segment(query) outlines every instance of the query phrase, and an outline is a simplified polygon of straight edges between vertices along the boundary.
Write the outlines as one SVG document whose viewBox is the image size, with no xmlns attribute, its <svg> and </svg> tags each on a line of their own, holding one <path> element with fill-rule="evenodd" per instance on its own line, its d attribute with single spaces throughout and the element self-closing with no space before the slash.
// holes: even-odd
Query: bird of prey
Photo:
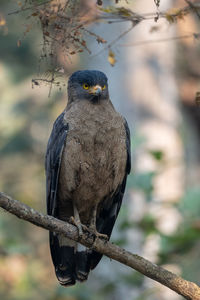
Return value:
<svg viewBox="0 0 200 300">
<path fill-rule="evenodd" d="M 55 122 L 48 142 L 45 162 L 46 176 L 47 208 L 48 214 L 64 221 L 69 221 L 73 217 L 76 224 L 80 223 L 88 227 L 98 235 L 107 235 L 109 239 L 121 205 L 126 184 L 126 180 L 131 168 L 130 153 L 130 132 L 126 121 L 114 108 L 109 97 L 107 78 L 104 73 L 94 70 L 81 70 L 72 74 L 68 82 L 68 99 L 67 106 Z M 60 284 L 64 286 L 74 285 L 78 281 L 86 280 L 91 269 L 94 269 L 101 259 L 102 255 L 83 246 L 57 233 L 50 232 L 50 249 L 56 275 Z"/>
</svg>

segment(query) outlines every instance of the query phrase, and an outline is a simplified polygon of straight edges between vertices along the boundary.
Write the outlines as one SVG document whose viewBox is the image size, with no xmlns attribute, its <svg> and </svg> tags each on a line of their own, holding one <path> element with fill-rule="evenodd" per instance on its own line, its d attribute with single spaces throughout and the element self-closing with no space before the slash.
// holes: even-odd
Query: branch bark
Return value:
<svg viewBox="0 0 200 300">
<path fill-rule="evenodd" d="M 43 214 L 24 204 L 19 201 L 13 199 L 0 191 L 0 207 L 21 219 L 25 220 L 45 229 L 62 234 L 75 241 L 107 256 L 108 257 L 134 269 L 146 276 L 166 286 L 182 296 L 186 299 L 191 300 L 200 300 L 200 287 L 195 284 L 195 283 L 187 281 L 182 278 L 155 264 L 154 264 L 140 256 L 127 251 L 115 245 L 108 241 L 102 240 L 89 231 L 83 231 L 83 235 L 81 237 L 78 235 L 78 231 L 76 227 L 66 222 L 57 219 L 51 216 Z"/>
</svg>

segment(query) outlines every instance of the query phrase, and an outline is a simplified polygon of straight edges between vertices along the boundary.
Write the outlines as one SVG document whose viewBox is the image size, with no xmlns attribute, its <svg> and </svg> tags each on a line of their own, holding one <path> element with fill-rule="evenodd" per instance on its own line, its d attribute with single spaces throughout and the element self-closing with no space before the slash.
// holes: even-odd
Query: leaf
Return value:
<svg viewBox="0 0 200 300">
<path fill-rule="evenodd" d="M 152 26 L 149 31 L 151 33 L 158 32 L 160 29 L 160 27 L 158 26 Z"/>
<path fill-rule="evenodd" d="M 100 10 L 106 13 L 114 13 L 115 9 L 111 6 L 107 6 L 106 8 L 100 8 Z"/>
<path fill-rule="evenodd" d="M 32 79 L 32 82 L 33 84 L 38 86 L 39 85 L 38 81 L 37 81 L 34 79 Z"/>
<path fill-rule="evenodd" d="M 98 43 L 106 43 L 108 42 L 101 37 L 99 35 L 96 40 L 97 40 Z"/>
<path fill-rule="evenodd" d="M 109 50 L 108 57 L 108 61 L 112 67 L 113 66 L 114 66 L 116 62 L 115 55 L 115 53 L 111 50 Z"/>
<path fill-rule="evenodd" d="M 62 26 L 61 26 L 57 24 L 55 24 L 55 28 L 58 29 L 62 29 Z"/>
<path fill-rule="evenodd" d="M 117 8 L 117 10 L 119 14 L 120 15 L 124 17 L 131 17 L 132 15 L 131 10 L 127 9 L 123 7 L 119 7 L 121 8 Z"/>
<path fill-rule="evenodd" d="M 17 46 L 20 47 L 21 45 L 21 40 L 18 40 L 17 42 Z"/>
<path fill-rule="evenodd" d="M 158 150 L 151 150 L 150 153 L 153 157 L 154 158 L 159 161 L 161 161 L 163 159 L 164 153 L 162 151 Z"/>
<path fill-rule="evenodd" d="M 198 33 L 193 33 L 193 37 L 198 40 L 200 39 L 200 34 Z"/>
<path fill-rule="evenodd" d="M 83 40 L 82 39 L 81 44 L 83 47 L 86 47 L 86 42 L 87 41 Z"/>
<path fill-rule="evenodd" d="M 200 106 L 200 92 L 198 92 L 200 91 L 196 92 L 195 101 L 197 106 Z"/>
<path fill-rule="evenodd" d="M 31 24 L 27 24 L 26 27 L 26 31 L 25 29 L 24 35 L 25 35 L 30 32 L 30 31 L 32 27 L 32 25 Z"/>
<path fill-rule="evenodd" d="M 109 6 L 105 8 L 101 8 L 100 10 L 106 13 L 109 13 L 119 15 L 122 17 L 126 17 L 125 18 L 133 16 L 132 15 L 132 11 L 123 7 L 119 7 L 117 8 L 110 6 Z"/>
<path fill-rule="evenodd" d="M 103 1 L 101 0 L 97 0 L 97 5 L 102 6 L 103 5 Z"/>
<path fill-rule="evenodd" d="M 176 22 L 176 19 L 174 15 L 166 13 L 165 16 L 166 20 L 171 24 Z"/>
<path fill-rule="evenodd" d="M 177 22 L 179 20 L 185 19 L 184 18 L 187 14 L 188 12 L 183 9 L 182 9 L 173 8 L 169 10 L 165 15 L 166 20 L 171 24 Z"/>
<path fill-rule="evenodd" d="M 5 26 L 6 22 L 4 17 L 0 15 L 0 26 Z"/>
</svg>

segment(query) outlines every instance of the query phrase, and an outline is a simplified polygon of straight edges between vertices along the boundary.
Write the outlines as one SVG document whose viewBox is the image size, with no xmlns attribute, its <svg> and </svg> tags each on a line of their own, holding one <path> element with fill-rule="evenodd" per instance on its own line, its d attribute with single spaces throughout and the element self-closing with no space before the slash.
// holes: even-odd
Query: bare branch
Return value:
<svg viewBox="0 0 200 300">
<path fill-rule="evenodd" d="M 0 207 L 20 218 L 25 220 L 45 229 L 59 233 L 88 247 L 128 266 L 138 271 L 148 277 L 166 286 L 189 300 L 200 300 L 200 287 L 195 284 L 195 283 L 187 281 L 163 268 L 154 264 L 138 255 L 129 252 L 107 241 L 100 239 L 88 230 L 88 231 L 83 230 L 83 237 L 78 236 L 78 231 L 76 227 L 66 222 L 64 222 L 48 215 L 44 215 L 30 207 L 18 201 L 13 199 L 0 191 Z"/>
<path fill-rule="evenodd" d="M 32 10 L 36 7 L 34 6 L 32 6 L 24 8 L 23 6 L 18 10 L 16 10 L 12 12 L 8 13 L 8 15 L 17 14 L 18 14 L 25 11 Z M 47 4 L 52 1 L 50 0 L 48 0 L 42 3 L 38 4 L 37 3 L 37 7 Z"/>
<path fill-rule="evenodd" d="M 120 39 L 132 30 L 135 25 L 135 24 L 132 23 L 131 27 L 126 30 L 123 32 L 116 38 L 105 47 L 101 50 L 92 56 L 95 57 L 97 56 L 107 49 L 110 49 L 111 47 L 112 46 Z"/>
</svg>

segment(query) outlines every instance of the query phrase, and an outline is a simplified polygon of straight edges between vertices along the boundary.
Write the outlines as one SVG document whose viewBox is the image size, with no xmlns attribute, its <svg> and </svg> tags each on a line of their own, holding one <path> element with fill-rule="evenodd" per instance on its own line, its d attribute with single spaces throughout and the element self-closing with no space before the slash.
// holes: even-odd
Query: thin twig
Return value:
<svg viewBox="0 0 200 300">
<path fill-rule="evenodd" d="M 187 281 L 180 277 L 147 260 L 140 256 L 129 252 L 107 241 L 100 239 L 88 230 L 88 231 L 83 230 L 83 234 L 80 238 L 76 227 L 66 222 L 64 222 L 48 215 L 44 215 L 30 207 L 18 201 L 13 199 L 0 191 L 0 207 L 20 218 L 25 220 L 45 229 L 62 234 L 73 240 L 77 241 L 85 246 L 103 254 L 136 270 L 148 277 L 166 286 L 189 300 L 200 300 L 200 287 L 195 284 L 195 283 Z"/>
<path fill-rule="evenodd" d="M 31 6 L 24 8 L 19 8 L 21 9 L 8 13 L 8 15 L 10 15 L 17 14 L 22 12 L 34 9 L 35 7 L 36 6 Z M 44 5 L 52 1 L 53 0 L 48 0 L 43 3 L 39 4 L 36 5 L 37 8 L 38 7 Z"/>
<path fill-rule="evenodd" d="M 126 47 L 132 47 L 144 45 L 149 44 L 157 43 L 168 42 L 176 40 L 188 39 L 190 38 L 197 39 L 199 38 L 199 34 L 197 33 L 191 33 L 193 34 L 189 34 L 181 36 L 176 36 L 169 38 L 155 39 L 140 41 L 132 43 L 126 44 L 120 44 L 117 46 Z"/>
<path fill-rule="evenodd" d="M 96 57 L 97 56 L 106 50 L 110 48 L 120 39 L 130 32 L 136 25 L 133 23 L 132 22 L 131 27 L 124 31 L 112 41 L 105 47 L 101 50 L 92 56 L 92 57 Z"/>
<path fill-rule="evenodd" d="M 200 19 L 200 15 L 196 7 L 191 1 L 187 0 L 185 0 L 186 2 L 187 4 L 188 2 L 188 6 L 192 9 L 199 19 Z"/>
</svg>

